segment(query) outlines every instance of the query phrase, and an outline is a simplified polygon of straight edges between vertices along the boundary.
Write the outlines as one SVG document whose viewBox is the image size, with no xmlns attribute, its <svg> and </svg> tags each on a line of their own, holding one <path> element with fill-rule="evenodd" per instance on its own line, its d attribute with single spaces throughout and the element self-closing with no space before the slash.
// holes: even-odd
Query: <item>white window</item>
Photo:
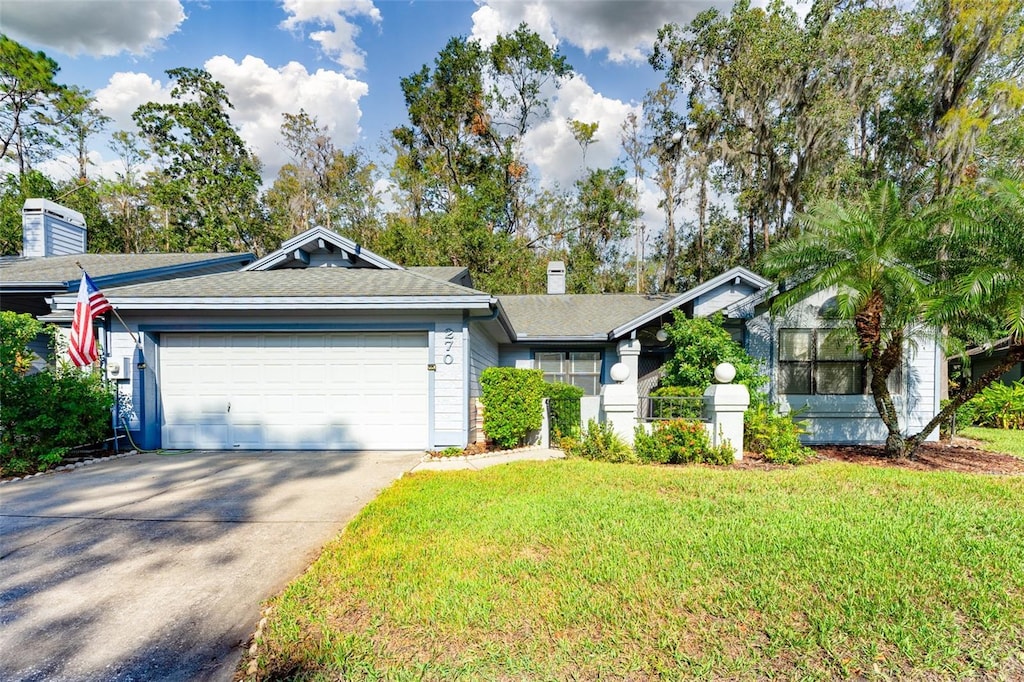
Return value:
<svg viewBox="0 0 1024 682">
<path fill-rule="evenodd" d="M 584 390 L 585 395 L 598 395 L 600 390 L 601 360 L 601 351 L 544 351 L 535 353 L 536 367 L 544 372 L 544 380 L 548 382 L 558 382 L 570 384 L 580 387 Z"/>
</svg>

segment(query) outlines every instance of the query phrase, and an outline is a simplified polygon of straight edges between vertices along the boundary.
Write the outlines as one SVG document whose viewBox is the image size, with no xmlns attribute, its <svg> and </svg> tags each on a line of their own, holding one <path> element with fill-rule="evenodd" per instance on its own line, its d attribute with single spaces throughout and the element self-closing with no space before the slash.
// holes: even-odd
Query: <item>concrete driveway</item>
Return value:
<svg viewBox="0 0 1024 682">
<path fill-rule="evenodd" d="M 179 456 L 138 455 L 12 483 L 0 487 L 0 680 L 230 680 L 244 645 L 260 617 L 259 602 L 280 590 L 316 557 L 322 545 L 383 488 L 417 463 L 422 453 L 366 452 L 198 452 Z"/>
</svg>

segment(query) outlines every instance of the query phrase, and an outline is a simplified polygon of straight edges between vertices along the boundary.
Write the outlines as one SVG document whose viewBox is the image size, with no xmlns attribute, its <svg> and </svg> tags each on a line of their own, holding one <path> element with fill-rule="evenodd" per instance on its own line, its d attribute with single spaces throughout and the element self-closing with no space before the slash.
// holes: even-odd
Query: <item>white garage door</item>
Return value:
<svg viewBox="0 0 1024 682">
<path fill-rule="evenodd" d="M 428 443 L 428 404 L 427 337 L 425 333 L 349 333 L 313 334 L 239 333 L 235 334 L 162 334 L 160 345 L 160 389 L 163 419 L 162 434 L 164 448 L 241 449 L 425 449 Z"/>
</svg>

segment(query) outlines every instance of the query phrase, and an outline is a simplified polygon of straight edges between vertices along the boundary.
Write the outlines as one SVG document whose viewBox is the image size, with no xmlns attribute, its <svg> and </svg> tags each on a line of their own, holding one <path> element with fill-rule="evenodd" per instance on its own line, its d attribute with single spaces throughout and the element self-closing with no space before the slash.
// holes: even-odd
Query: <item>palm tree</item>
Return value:
<svg viewBox="0 0 1024 682">
<path fill-rule="evenodd" d="M 851 324 L 859 347 L 871 371 L 870 388 L 877 411 L 887 429 L 886 454 L 893 457 L 910 457 L 923 440 L 960 406 L 1024 358 L 1024 242 L 1020 238 L 1024 217 L 1024 182 L 1017 178 L 981 184 L 982 192 L 963 193 L 944 205 L 920 205 L 903 201 L 895 184 L 882 183 L 850 205 L 824 201 L 799 219 L 801 235 L 774 245 L 763 257 L 764 274 L 782 281 L 784 291 L 776 298 L 775 310 L 784 310 L 815 292 L 837 289 L 837 316 Z M 909 330 L 922 325 L 964 338 L 1010 340 L 1006 360 L 966 387 L 916 435 L 903 434 L 886 380 L 900 364 Z"/>
<path fill-rule="evenodd" d="M 832 201 L 818 203 L 810 213 L 798 217 L 799 236 L 778 243 L 763 255 L 762 264 L 765 274 L 781 282 L 782 293 L 776 298 L 775 311 L 783 311 L 811 295 L 824 290 L 836 290 L 836 316 L 851 323 L 859 349 L 866 359 L 870 370 L 870 387 L 876 409 L 887 429 L 886 453 L 895 457 L 907 456 L 917 444 L 901 432 L 898 417 L 887 383 L 889 376 L 902 362 L 907 331 L 921 322 L 931 282 L 921 267 L 914 267 L 920 245 L 939 214 L 929 207 L 906 206 L 895 184 L 883 183 L 864 194 L 860 201 L 847 205 Z"/>
<path fill-rule="evenodd" d="M 957 393 L 943 411 L 926 428 L 934 428 L 953 411 L 1024 359 L 1024 214 L 1024 177 L 1003 177 L 979 182 L 979 191 L 960 197 L 960 218 L 956 220 L 948 242 L 951 259 L 958 269 L 947 279 L 940 282 L 928 311 L 930 320 L 958 331 L 964 339 L 978 343 L 998 341 L 1008 352 L 1001 362 Z"/>
</svg>

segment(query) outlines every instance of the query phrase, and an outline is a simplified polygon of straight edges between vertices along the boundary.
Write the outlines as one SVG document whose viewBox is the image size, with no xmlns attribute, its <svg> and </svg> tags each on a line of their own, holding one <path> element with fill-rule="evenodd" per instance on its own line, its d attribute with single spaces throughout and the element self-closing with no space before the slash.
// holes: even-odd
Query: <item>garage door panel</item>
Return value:
<svg viewBox="0 0 1024 682">
<path fill-rule="evenodd" d="M 286 334 L 241 333 L 235 334 L 166 334 L 161 337 L 161 398 L 163 407 L 165 447 L 303 449 L 351 449 L 364 448 L 419 449 L 427 446 L 427 337 L 425 333 L 378 333 Z"/>
</svg>

